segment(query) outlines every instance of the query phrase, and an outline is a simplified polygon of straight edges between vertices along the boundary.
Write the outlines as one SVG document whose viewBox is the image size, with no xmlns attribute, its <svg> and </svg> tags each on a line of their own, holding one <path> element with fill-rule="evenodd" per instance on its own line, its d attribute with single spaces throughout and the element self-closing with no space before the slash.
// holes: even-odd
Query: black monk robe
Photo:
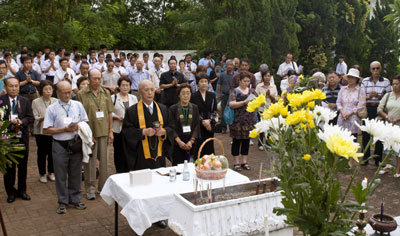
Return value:
<svg viewBox="0 0 400 236">
<path fill-rule="evenodd" d="M 132 106 L 127 109 L 123 122 L 122 131 L 121 129 L 122 136 L 123 148 L 122 152 L 128 166 L 127 170 L 153 169 L 166 166 L 165 157 L 170 157 L 170 151 L 172 150 L 173 138 L 173 131 L 168 125 L 168 112 L 166 107 L 162 104 L 158 104 L 161 111 L 162 117 L 164 122 L 163 127 L 166 131 L 166 137 L 161 137 L 164 139 L 162 147 L 162 156 L 156 159 L 152 159 L 157 157 L 157 149 L 159 140 L 157 136 L 148 137 L 148 141 L 150 153 L 152 158 L 146 160 L 142 142 L 146 138 L 142 134 L 142 130 L 140 127 L 138 111 L 138 104 L 142 103 L 146 126 L 146 128 L 154 128 L 154 121 L 159 121 L 155 101 L 153 104 L 153 112 L 152 116 L 146 107 L 146 105 L 139 101 L 139 103 Z"/>
</svg>

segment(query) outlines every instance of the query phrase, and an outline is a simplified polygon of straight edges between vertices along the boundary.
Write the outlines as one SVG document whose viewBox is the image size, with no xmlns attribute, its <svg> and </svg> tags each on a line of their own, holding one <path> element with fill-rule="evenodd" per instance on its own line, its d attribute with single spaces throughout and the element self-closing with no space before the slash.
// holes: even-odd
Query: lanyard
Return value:
<svg viewBox="0 0 400 236">
<path fill-rule="evenodd" d="M 182 111 L 184 118 L 185 123 L 187 126 L 188 122 L 188 119 L 189 107 L 185 108 L 182 106 Z"/>
<path fill-rule="evenodd" d="M 68 109 L 65 108 L 63 104 L 61 104 L 60 100 L 59 102 L 60 106 L 63 108 L 67 115 L 67 117 L 69 117 L 69 113 L 68 115 L 71 105 L 70 101 L 68 104 L 67 103 Z"/>
<path fill-rule="evenodd" d="M 46 107 L 48 107 L 44 98 L 42 96 L 42 100 L 44 104 L 46 109 L 48 108 Z M 48 105 L 51 105 L 51 98 L 50 100 L 50 104 Z M 68 114 L 67 113 L 67 115 L 68 115 Z"/>
<path fill-rule="evenodd" d="M 99 112 L 100 110 L 100 105 L 97 101 L 97 100 L 94 95 L 92 91 L 91 90 L 91 95 L 92 99 L 95 103 L 98 109 Z M 100 94 L 99 99 L 101 102 L 101 98 L 102 94 L 101 91 L 99 91 Z"/>
</svg>

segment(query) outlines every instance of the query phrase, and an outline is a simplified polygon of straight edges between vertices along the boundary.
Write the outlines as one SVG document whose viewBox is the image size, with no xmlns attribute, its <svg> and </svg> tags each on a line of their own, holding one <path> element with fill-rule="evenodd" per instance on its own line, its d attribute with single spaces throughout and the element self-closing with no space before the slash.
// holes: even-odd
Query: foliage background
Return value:
<svg viewBox="0 0 400 236">
<path fill-rule="evenodd" d="M 312 68 L 317 67 L 324 70 L 335 67 L 338 55 L 344 55 L 349 67 L 355 64 L 361 65 L 363 75 L 368 76 L 370 61 L 377 60 L 383 62 L 385 76 L 390 77 L 399 72 L 396 67 L 399 63 L 399 37 L 398 24 L 389 23 L 399 21 L 400 7 L 399 0 L 381 0 L 375 9 L 371 8 L 368 1 L 363 0 L 177 0 L 14 0 L 0 0 L 0 48 L 18 52 L 21 45 L 25 45 L 33 51 L 48 46 L 55 49 L 61 45 L 71 51 L 73 46 L 78 46 L 83 52 L 92 47 L 98 49 L 100 44 L 106 44 L 109 49 L 116 47 L 122 49 L 145 50 L 194 49 L 200 52 L 206 49 L 212 49 L 217 60 L 222 52 L 228 53 L 228 57 L 250 57 L 252 71 L 256 71 L 259 64 L 266 63 L 276 71 L 288 51 L 292 52 L 296 61 L 305 66 L 307 74 Z M 388 14 L 393 14 L 389 21 L 383 21 Z"/>
</svg>

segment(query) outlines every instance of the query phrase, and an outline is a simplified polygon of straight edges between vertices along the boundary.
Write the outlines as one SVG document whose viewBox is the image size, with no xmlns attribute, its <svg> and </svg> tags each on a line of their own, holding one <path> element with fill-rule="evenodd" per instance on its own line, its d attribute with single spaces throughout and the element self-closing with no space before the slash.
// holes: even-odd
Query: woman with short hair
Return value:
<svg viewBox="0 0 400 236">
<path fill-rule="evenodd" d="M 53 91 L 53 83 L 48 80 L 44 80 L 40 82 L 39 91 L 40 97 L 33 100 L 32 105 L 32 109 L 34 117 L 33 133 L 35 136 L 37 147 L 37 163 L 40 176 L 39 181 L 42 183 L 47 183 L 47 178 L 52 181 L 55 181 L 52 156 L 52 136 L 43 134 L 43 123 L 47 107 L 57 101 L 57 99 L 52 97 Z M 46 174 L 46 158 L 47 160 L 47 177 Z"/>
<path fill-rule="evenodd" d="M 124 117 L 127 109 L 138 102 L 136 96 L 129 94 L 131 83 L 129 79 L 125 77 L 121 77 L 117 82 L 118 86 L 120 92 L 111 96 L 114 107 L 114 112 L 112 113 L 113 119 L 113 131 L 114 139 L 113 143 L 114 151 L 114 162 L 117 173 L 121 173 L 129 171 L 127 163 L 122 154 L 122 138 L 121 131 Z"/>
</svg>

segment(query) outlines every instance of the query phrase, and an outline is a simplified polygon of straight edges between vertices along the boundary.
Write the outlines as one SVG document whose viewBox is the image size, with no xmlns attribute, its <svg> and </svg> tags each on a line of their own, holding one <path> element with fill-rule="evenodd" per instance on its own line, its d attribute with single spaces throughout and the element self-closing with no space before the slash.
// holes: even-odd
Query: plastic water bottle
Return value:
<svg viewBox="0 0 400 236">
<path fill-rule="evenodd" d="M 186 159 L 184 162 L 184 166 L 182 174 L 183 180 L 184 181 L 189 181 L 190 179 L 190 173 L 188 167 L 188 163 Z"/>
</svg>

